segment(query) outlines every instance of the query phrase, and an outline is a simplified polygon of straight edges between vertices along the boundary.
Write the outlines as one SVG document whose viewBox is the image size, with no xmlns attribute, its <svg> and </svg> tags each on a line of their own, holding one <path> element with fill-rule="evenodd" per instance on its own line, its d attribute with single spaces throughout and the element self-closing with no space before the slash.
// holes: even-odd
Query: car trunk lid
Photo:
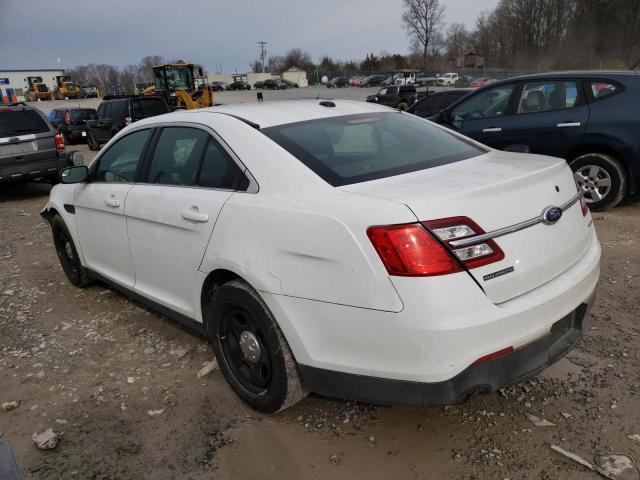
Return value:
<svg viewBox="0 0 640 480">
<path fill-rule="evenodd" d="M 347 191 L 393 200 L 407 205 L 420 221 L 424 221 L 455 217 L 469 217 L 487 233 L 509 227 L 540 216 L 548 206 L 561 206 L 576 198 L 577 190 L 570 170 L 564 160 L 547 157 L 492 151 L 487 154 L 463 161 L 403 175 L 340 187 Z M 591 241 L 590 221 L 583 216 L 579 200 L 565 210 L 562 216 L 555 224 L 536 223 L 526 228 L 500 236 L 494 240 L 505 254 L 502 260 L 469 270 L 470 274 L 493 302 L 498 304 L 523 294 L 553 279 L 571 267 L 584 255 Z"/>
</svg>

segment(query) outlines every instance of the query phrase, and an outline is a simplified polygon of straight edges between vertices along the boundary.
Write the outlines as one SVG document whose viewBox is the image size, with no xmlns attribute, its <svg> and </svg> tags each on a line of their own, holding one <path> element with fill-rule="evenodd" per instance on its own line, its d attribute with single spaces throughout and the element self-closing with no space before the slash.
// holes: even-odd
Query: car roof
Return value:
<svg viewBox="0 0 640 480">
<path fill-rule="evenodd" d="M 516 80 L 555 78 L 575 77 L 584 78 L 609 78 L 619 76 L 635 76 L 640 74 L 640 71 L 632 70 L 577 70 L 573 71 L 553 71 L 517 76 L 506 78 L 492 84 L 506 82 Z"/>
<path fill-rule="evenodd" d="M 292 100 L 246 103 L 231 105 L 225 105 L 185 111 L 185 115 L 198 116 L 200 121 L 207 122 L 203 115 L 216 114 L 226 114 L 263 128 L 279 125 L 340 116 L 381 112 L 389 112 L 394 110 L 376 104 L 347 100 L 336 100 L 311 99 L 307 100 Z M 162 117 L 166 121 L 172 121 L 171 114 Z M 331 101 L 336 107 L 320 105 Z"/>
</svg>

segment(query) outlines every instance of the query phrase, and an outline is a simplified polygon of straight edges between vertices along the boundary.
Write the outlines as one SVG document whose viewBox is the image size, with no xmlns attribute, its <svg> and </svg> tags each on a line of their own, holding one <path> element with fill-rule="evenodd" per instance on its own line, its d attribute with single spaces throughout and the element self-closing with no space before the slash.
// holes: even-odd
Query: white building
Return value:
<svg viewBox="0 0 640 480">
<path fill-rule="evenodd" d="M 44 83 L 52 90 L 53 90 L 56 85 L 55 77 L 64 74 L 64 70 L 60 69 L 35 69 L 33 70 L 0 70 L 0 89 L 6 90 L 7 88 L 14 89 L 15 93 L 18 97 L 23 97 L 24 93 L 28 88 L 27 77 L 42 77 Z"/>
</svg>

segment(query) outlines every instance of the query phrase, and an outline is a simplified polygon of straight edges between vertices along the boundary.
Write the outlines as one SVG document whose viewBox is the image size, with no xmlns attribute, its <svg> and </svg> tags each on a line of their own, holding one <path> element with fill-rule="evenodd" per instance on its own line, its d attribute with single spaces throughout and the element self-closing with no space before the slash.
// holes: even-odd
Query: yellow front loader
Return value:
<svg viewBox="0 0 640 480">
<path fill-rule="evenodd" d="M 154 80 L 154 85 L 147 88 L 143 91 L 143 95 L 158 95 L 164 97 L 167 102 L 172 109 L 195 109 L 214 106 L 213 93 L 210 85 L 204 80 L 202 69 L 198 68 L 200 84 L 196 87 L 196 79 L 194 73 L 195 66 L 192 64 L 169 64 L 153 66 Z"/>
<path fill-rule="evenodd" d="M 56 86 L 54 91 L 54 95 L 56 99 L 60 100 L 67 99 L 74 99 L 78 98 L 80 93 L 80 89 L 75 82 L 71 81 L 70 76 L 66 75 L 61 75 L 53 78 L 56 82 Z"/>
<path fill-rule="evenodd" d="M 38 100 L 47 101 L 52 100 L 53 96 L 51 91 L 46 84 L 43 83 L 42 77 L 38 76 L 32 77 L 25 77 L 28 84 L 28 88 L 24 95 L 26 101 L 31 102 Z"/>
</svg>

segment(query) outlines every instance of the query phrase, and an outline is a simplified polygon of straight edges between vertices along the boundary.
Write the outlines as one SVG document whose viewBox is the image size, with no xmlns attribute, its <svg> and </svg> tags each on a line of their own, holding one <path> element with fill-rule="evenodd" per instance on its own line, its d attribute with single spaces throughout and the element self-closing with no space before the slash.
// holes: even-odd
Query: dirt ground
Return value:
<svg viewBox="0 0 640 480">
<path fill-rule="evenodd" d="M 551 443 L 589 459 L 601 452 L 619 452 L 640 459 L 640 441 L 628 437 L 640 433 L 640 250 L 640 203 L 637 198 L 611 211 L 593 216 L 603 248 L 602 273 L 591 329 L 575 351 L 533 380 L 490 395 L 476 396 L 460 406 L 423 409 L 383 407 L 312 396 L 280 414 L 265 416 L 248 409 L 236 398 L 218 370 L 198 379 L 195 374 L 214 356 L 208 344 L 155 313 L 141 308 L 100 283 L 81 291 L 68 283 L 56 259 L 49 228 L 37 214 L 47 200 L 48 185 L 0 186 L 0 403 L 18 401 L 20 406 L 7 412 L 0 408 L 0 438 L 9 441 L 24 479 L 302 479 L 389 479 L 596 479 L 600 477 L 550 450 Z M 48 428 L 64 434 L 57 448 L 45 452 L 36 448 L 31 436 Z M 536 428 L 525 414 L 546 419 L 556 425 Z"/>
</svg>

